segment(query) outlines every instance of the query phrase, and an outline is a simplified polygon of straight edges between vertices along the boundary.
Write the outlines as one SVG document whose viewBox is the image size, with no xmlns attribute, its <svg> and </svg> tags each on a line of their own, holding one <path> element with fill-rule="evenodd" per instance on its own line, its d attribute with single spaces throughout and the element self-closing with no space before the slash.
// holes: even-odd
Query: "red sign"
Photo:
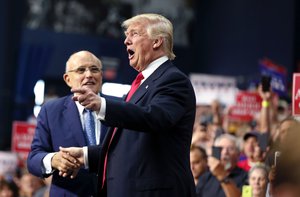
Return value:
<svg viewBox="0 0 300 197">
<path fill-rule="evenodd" d="M 294 73 L 293 78 L 293 87 L 292 104 L 292 111 L 294 116 L 299 116 L 300 114 L 300 73 Z"/>
<path fill-rule="evenodd" d="M 28 122 L 15 121 L 13 122 L 12 141 L 12 148 L 11 146 L 12 151 L 18 153 L 21 157 L 23 160 L 27 159 L 28 153 L 29 153 L 33 137 L 35 131 L 36 125 L 27 123 Z"/>
<path fill-rule="evenodd" d="M 260 112 L 261 108 L 261 104 L 262 100 L 259 94 L 255 92 L 250 92 L 242 91 L 238 93 L 236 97 L 236 103 L 235 105 L 230 107 L 229 112 L 228 114 L 230 119 L 244 121 L 251 121 L 256 114 Z"/>
</svg>

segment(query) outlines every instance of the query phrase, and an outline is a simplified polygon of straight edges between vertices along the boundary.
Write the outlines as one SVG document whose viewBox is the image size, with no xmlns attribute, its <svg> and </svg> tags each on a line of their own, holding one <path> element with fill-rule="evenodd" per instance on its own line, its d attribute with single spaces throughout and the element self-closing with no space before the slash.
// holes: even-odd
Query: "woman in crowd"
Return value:
<svg viewBox="0 0 300 197">
<path fill-rule="evenodd" d="M 249 174 L 249 184 L 252 189 L 252 197 L 265 197 L 266 195 L 267 188 L 268 182 L 268 167 L 263 164 L 255 164 L 250 170 L 248 176 Z"/>
</svg>

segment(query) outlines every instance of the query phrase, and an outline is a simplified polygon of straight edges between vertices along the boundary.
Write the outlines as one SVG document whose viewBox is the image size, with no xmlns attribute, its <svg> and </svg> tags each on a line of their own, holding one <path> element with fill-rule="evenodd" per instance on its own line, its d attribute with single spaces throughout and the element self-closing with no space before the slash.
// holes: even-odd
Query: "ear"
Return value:
<svg viewBox="0 0 300 197">
<path fill-rule="evenodd" d="M 70 79 L 69 75 L 66 73 L 63 75 L 63 78 L 65 82 L 68 86 L 72 88 L 71 86 Z"/>
<path fill-rule="evenodd" d="M 163 42 L 163 38 L 160 37 L 155 39 L 154 38 L 153 47 L 155 49 L 159 48 L 162 44 Z"/>
</svg>

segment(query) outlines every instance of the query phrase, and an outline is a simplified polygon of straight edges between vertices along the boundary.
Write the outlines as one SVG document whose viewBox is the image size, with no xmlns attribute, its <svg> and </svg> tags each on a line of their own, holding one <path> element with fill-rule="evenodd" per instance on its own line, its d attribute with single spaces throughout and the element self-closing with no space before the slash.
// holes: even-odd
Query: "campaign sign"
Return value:
<svg viewBox="0 0 300 197">
<path fill-rule="evenodd" d="M 23 160 L 27 159 L 28 153 L 29 153 L 33 137 L 35 131 L 36 125 L 27 123 L 28 122 L 15 121 L 13 122 L 12 141 L 12 145 L 11 150 L 14 152 L 18 153 Z"/>
<path fill-rule="evenodd" d="M 247 121 L 251 121 L 256 115 L 256 114 L 260 112 L 261 108 L 261 104 L 262 100 L 259 94 L 255 92 L 240 91 L 237 95 L 236 98 L 236 103 L 235 105 L 230 107 L 229 110 L 228 114 L 230 119 L 232 120 Z"/>
<path fill-rule="evenodd" d="M 236 83 L 236 79 L 233 77 L 224 76 L 212 75 L 205 74 L 191 73 L 190 75 L 190 79 L 193 86 L 196 98 L 196 101 L 197 105 L 210 105 L 213 101 L 217 100 L 221 103 L 227 106 L 232 105 L 235 101 L 235 97 L 237 90 Z"/>
<path fill-rule="evenodd" d="M 274 92 L 281 96 L 286 96 L 287 94 L 287 72 L 285 67 L 275 64 L 274 62 L 268 59 L 264 59 L 259 62 L 260 67 L 261 75 L 267 75 L 271 77 L 271 87 Z"/>
<path fill-rule="evenodd" d="M 294 116 L 300 116 L 300 73 L 294 73 L 293 76 L 293 87 L 292 104 L 292 111 Z"/>
</svg>

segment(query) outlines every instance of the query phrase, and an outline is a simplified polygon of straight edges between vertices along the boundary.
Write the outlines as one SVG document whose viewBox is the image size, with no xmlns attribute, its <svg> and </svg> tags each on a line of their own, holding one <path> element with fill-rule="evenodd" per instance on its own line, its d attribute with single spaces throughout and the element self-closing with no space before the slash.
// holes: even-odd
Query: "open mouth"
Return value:
<svg viewBox="0 0 300 197">
<path fill-rule="evenodd" d="M 133 58 L 135 52 L 133 50 L 129 49 L 127 49 L 128 54 L 128 58 L 131 59 Z"/>
<path fill-rule="evenodd" d="M 93 82 L 87 82 L 83 84 L 84 86 L 95 85 L 95 83 Z"/>
</svg>

